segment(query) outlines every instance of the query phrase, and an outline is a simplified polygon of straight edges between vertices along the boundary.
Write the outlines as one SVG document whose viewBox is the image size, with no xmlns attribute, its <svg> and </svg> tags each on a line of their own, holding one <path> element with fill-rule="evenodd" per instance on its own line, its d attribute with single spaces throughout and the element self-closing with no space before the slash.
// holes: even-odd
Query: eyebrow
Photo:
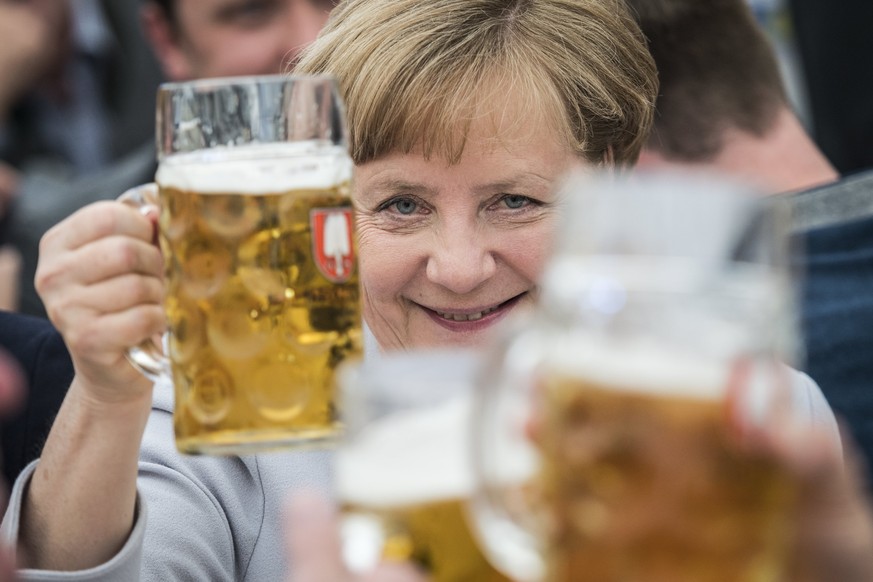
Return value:
<svg viewBox="0 0 873 582">
<path fill-rule="evenodd" d="M 505 180 L 475 186 L 472 191 L 477 194 L 486 194 L 501 191 L 509 191 L 519 188 L 530 188 L 537 187 L 552 188 L 552 181 L 536 174 L 524 173 Z M 395 178 L 387 177 L 376 181 L 369 186 L 368 190 L 390 195 L 404 193 L 416 195 L 424 198 L 436 196 L 438 189 L 427 185 Z"/>
<path fill-rule="evenodd" d="M 386 178 L 370 184 L 368 190 L 386 194 L 409 193 L 424 197 L 436 195 L 437 190 L 426 185 L 393 178 Z"/>
</svg>

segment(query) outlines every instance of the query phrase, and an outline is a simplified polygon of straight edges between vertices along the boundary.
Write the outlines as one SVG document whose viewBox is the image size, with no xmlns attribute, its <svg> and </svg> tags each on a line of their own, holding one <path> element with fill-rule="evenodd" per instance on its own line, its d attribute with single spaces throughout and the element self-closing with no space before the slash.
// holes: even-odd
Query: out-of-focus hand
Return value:
<svg viewBox="0 0 873 582">
<path fill-rule="evenodd" d="M 68 17 L 66 4 L 66 0 L 16 2 L 7 0 L 0 0 L 0 84 L 0 120 L 4 117 L 12 103 L 25 92 L 31 88 L 56 66 L 67 41 L 63 31 Z"/>
<path fill-rule="evenodd" d="M 309 493 L 301 493 L 291 498 L 285 518 L 285 527 L 286 551 L 291 567 L 287 582 L 423 582 L 428 579 L 410 564 L 400 563 L 385 564 L 366 574 L 360 575 L 351 574 L 346 568 L 342 560 L 339 533 L 339 520 L 335 510 L 325 498 Z"/>
<path fill-rule="evenodd" d="M 828 429 L 800 421 L 791 411 L 787 398 L 777 398 L 764 415 L 754 418 L 742 413 L 732 414 L 740 446 L 751 454 L 770 456 L 787 468 L 799 486 L 799 514 L 789 579 L 793 582 L 868 582 L 873 580 L 873 508 L 863 489 L 854 446 L 849 435 L 843 435 L 842 452 Z"/>
<path fill-rule="evenodd" d="M 127 348 L 164 331 L 165 320 L 161 304 L 163 295 L 162 258 L 159 250 L 153 243 L 155 212 L 147 216 L 124 204 L 114 201 L 94 203 L 78 211 L 48 231 L 40 242 L 40 258 L 36 275 L 36 286 L 50 318 L 64 337 L 74 363 L 78 387 L 82 387 L 97 403 L 140 401 L 151 384 L 128 363 L 125 356 Z"/>
</svg>

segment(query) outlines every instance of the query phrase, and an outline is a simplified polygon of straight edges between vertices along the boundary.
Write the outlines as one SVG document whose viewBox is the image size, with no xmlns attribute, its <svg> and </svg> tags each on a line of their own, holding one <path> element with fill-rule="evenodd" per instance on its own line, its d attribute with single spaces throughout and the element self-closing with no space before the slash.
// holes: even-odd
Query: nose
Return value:
<svg viewBox="0 0 873 582">
<path fill-rule="evenodd" d="M 471 293 L 492 277 L 496 273 L 497 265 L 493 251 L 487 241 L 487 237 L 472 226 L 447 229 L 438 237 L 429 253 L 426 269 L 426 275 L 430 281 L 442 286 L 455 294 L 460 295 Z"/>
<path fill-rule="evenodd" d="M 291 4 L 291 8 L 288 12 L 288 30 L 292 32 L 286 36 L 285 56 L 295 61 L 300 51 L 313 42 L 328 18 L 329 12 L 324 2 L 314 2 L 310 0 L 293 0 Z"/>
</svg>

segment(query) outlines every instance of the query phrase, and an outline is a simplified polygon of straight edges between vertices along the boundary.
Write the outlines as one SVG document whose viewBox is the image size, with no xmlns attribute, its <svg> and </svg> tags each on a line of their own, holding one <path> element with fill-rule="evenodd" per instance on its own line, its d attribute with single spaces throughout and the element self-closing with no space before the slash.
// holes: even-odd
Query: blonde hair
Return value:
<svg viewBox="0 0 873 582">
<path fill-rule="evenodd" d="M 352 157 L 359 165 L 391 153 L 420 149 L 425 156 L 439 155 L 454 163 L 461 157 L 472 118 L 487 108 L 487 101 L 505 94 L 520 101 L 518 110 L 549 121 L 571 149 L 593 163 L 634 164 L 650 130 L 657 84 L 655 67 L 635 22 L 621 0 L 345 0 L 335 9 L 317 41 L 304 52 L 295 73 L 330 73 L 337 77 L 347 109 Z"/>
</svg>

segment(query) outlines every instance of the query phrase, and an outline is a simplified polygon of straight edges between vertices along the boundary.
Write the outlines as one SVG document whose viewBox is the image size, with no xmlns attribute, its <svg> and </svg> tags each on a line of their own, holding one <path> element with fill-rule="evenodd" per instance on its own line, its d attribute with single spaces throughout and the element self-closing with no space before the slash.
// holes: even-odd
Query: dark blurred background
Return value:
<svg viewBox="0 0 873 582">
<path fill-rule="evenodd" d="M 847 175 L 873 167 L 873 43 L 873 0 L 749 0 L 760 22 L 769 33 L 782 60 L 786 79 L 795 105 L 820 147 L 842 174 Z"/>
</svg>

